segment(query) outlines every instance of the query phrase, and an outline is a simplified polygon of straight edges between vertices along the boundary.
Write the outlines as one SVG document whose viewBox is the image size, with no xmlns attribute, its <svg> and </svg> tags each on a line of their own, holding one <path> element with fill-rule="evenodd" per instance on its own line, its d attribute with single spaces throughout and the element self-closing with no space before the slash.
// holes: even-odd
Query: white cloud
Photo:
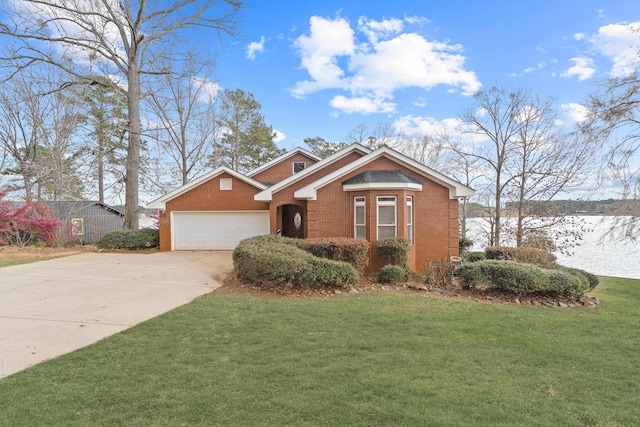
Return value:
<svg viewBox="0 0 640 427">
<path fill-rule="evenodd" d="M 615 24 L 610 24 L 599 28 L 598 33 L 591 37 L 590 41 L 595 49 L 601 54 L 610 58 L 613 62 L 613 66 L 610 72 L 613 77 L 618 77 L 627 75 L 637 67 L 639 61 L 638 54 L 640 47 L 638 36 L 640 29 L 640 21 L 631 23 Z"/>
<path fill-rule="evenodd" d="M 262 36 L 261 37 L 259 42 L 251 42 L 247 47 L 247 56 L 246 54 L 247 59 L 254 60 L 255 58 L 256 53 L 262 52 L 264 50 L 265 38 L 266 37 Z"/>
<path fill-rule="evenodd" d="M 286 139 L 286 135 L 284 133 L 274 129 L 275 134 L 276 134 L 273 140 L 276 143 L 280 142 Z"/>
<path fill-rule="evenodd" d="M 573 122 L 579 123 L 584 121 L 587 117 L 588 113 L 588 109 L 584 105 L 576 103 L 567 103 L 565 104 L 561 104 L 560 107 L 561 112 L 566 116 Z"/>
<path fill-rule="evenodd" d="M 367 36 L 370 42 L 374 44 L 377 43 L 380 38 L 387 39 L 392 36 L 399 33 L 403 30 L 403 21 L 396 18 L 380 21 L 370 20 L 366 17 L 360 17 L 358 21 L 358 30 Z"/>
<path fill-rule="evenodd" d="M 356 49 L 355 44 L 354 33 L 348 21 L 342 18 L 338 18 L 334 21 L 315 16 L 310 18 L 310 36 L 302 35 L 293 43 L 302 59 L 301 68 L 306 69 L 312 79 L 297 83 L 292 90 L 293 97 L 303 97 L 307 94 L 326 88 L 343 87 L 342 79 L 344 72 L 337 63 L 339 57 L 352 55 Z"/>
<path fill-rule="evenodd" d="M 436 137 L 445 134 L 453 139 L 473 143 L 480 143 L 489 139 L 484 135 L 478 135 L 465 130 L 465 124 L 458 118 L 447 118 L 440 120 L 430 117 L 408 115 L 398 118 L 392 123 L 395 130 L 409 137 L 421 137 L 425 135 Z"/>
<path fill-rule="evenodd" d="M 586 36 L 585 33 L 575 33 L 573 37 L 575 40 L 579 41 L 583 40 Z"/>
<path fill-rule="evenodd" d="M 386 102 L 381 98 L 355 97 L 349 98 L 339 95 L 332 99 L 330 105 L 334 108 L 342 111 L 346 113 L 359 113 L 363 114 L 380 113 L 391 113 L 395 111 L 395 103 Z"/>
<path fill-rule="evenodd" d="M 577 76 L 578 81 L 586 80 L 592 77 L 596 71 L 596 69 L 594 66 L 594 62 L 592 58 L 584 57 L 577 57 L 569 59 L 574 65 L 569 68 L 560 75 L 568 78 L 575 76 Z"/>
<path fill-rule="evenodd" d="M 405 16 L 403 20 L 409 24 L 415 24 L 422 25 L 431 22 L 430 20 L 424 17 L 422 17 L 414 15 L 415 16 Z"/>
<path fill-rule="evenodd" d="M 463 49 L 462 45 L 428 40 L 417 33 L 402 33 L 404 25 L 402 20 L 394 19 L 375 21 L 362 16 L 358 22 L 357 31 L 365 36 L 366 41 L 360 41 L 350 23 L 342 17 L 331 19 L 315 16 L 310 19 L 310 33 L 299 37 L 295 43 L 301 62 L 301 67 L 309 73 L 310 79 L 297 82 L 291 90 L 292 95 L 300 98 L 320 90 L 337 89 L 350 92 L 351 97 L 337 96 L 332 100 L 332 106 L 349 113 L 392 112 L 395 105 L 389 101 L 396 90 L 411 87 L 417 87 L 427 90 L 442 85 L 466 95 L 472 95 L 482 87 L 475 73 L 464 68 L 465 58 L 461 53 Z"/>
</svg>

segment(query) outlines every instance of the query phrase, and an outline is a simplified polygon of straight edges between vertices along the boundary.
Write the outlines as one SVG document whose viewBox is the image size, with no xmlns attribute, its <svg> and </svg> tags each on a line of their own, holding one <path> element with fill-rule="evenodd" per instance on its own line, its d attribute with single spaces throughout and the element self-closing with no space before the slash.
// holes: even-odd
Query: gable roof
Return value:
<svg viewBox="0 0 640 427">
<path fill-rule="evenodd" d="M 265 170 L 293 156 L 297 154 L 301 154 L 316 161 L 322 160 L 321 158 L 314 154 L 300 147 L 297 147 L 291 150 L 251 171 L 247 175 L 248 177 L 252 177 Z"/>
<path fill-rule="evenodd" d="M 99 201 L 48 201 L 44 203 L 49 207 L 56 217 L 65 217 L 71 214 L 73 214 L 93 206 L 96 206 L 101 208 L 116 215 L 124 217 L 124 213 L 123 213 L 117 209 Z"/>
<path fill-rule="evenodd" d="M 251 178 L 224 166 L 222 166 L 213 170 L 166 194 L 158 198 L 147 204 L 147 208 L 152 209 L 166 209 L 166 203 L 209 180 L 214 178 L 221 174 L 226 173 L 251 185 L 261 190 L 267 189 L 267 186 Z"/>
<path fill-rule="evenodd" d="M 273 194 L 286 187 L 306 177 L 307 175 L 315 172 L 354 152 L 359 152 L 365 155 L 372 153 L 370 149 L 359 144 L 354 143 L 335 153 L 325 158 L 297 173 L 267 188 L 254 196 L 254 200 L 268 202 L 272 200 Z"/>
<path fill-rule="evenodd" d="M 402 165 L 431 180 L 440 184 L 449 189 L 449 198 L 453 199 L 472 196 L 475 192 L 474 190 L 406 156 L 386 146 L 382 147 L 343 167 L 323 177 L 296 191 L 293 195 L 299 199 L 316 200 L 318 189 L 353 171 L 354 171 L 381 157 L 387 157 Z"/>
</svg>

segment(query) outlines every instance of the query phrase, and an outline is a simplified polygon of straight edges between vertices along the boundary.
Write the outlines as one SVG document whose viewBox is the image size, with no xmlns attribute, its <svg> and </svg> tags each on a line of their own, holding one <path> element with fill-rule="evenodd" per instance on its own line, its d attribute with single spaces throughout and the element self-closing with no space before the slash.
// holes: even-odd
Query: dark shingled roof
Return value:
<svg viewBox="0 0 640 427">
<path fill-rule="evenodd" d="M 49 206 L 56 216 L 66 216 L 80 211 L 95 205 L 120 216 L 124 216 L 124 214 L 117 209 L 99 201 L 49 201 L 44 203 Z"/>
<path fill-rule="evenodd" d="M 369 183 L 409 183 L 422 184 L 422 182 L 411 176 L 399 170 L 368 170 L 370 171 L 365 171 L 343 182 L 342 185 Z"/>
</svg>

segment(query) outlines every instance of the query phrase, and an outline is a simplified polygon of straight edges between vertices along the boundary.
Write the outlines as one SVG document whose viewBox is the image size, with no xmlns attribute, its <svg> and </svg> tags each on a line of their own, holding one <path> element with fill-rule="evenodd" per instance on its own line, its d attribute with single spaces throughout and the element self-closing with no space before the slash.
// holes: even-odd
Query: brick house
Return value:
<svg viewBox="0 0 640 427">
<path fill-rule="evenodd" d="M 378 239 L 391 236 L 402 236 L 411 240 L 410 267 L 415 271 L 424 271 L 424 260 L 441 260 L 458 255 L 458 198 L 473 196 L 473 190 L 386 146 L 372 150 L 358 144 L 353 144 L 323 160 L 300 147 L 290 151 L 245 175 L 225 167 L 220 167 L 151 202 L 147 207 L 160 210 L 160 250 L 178 250 L 233 249 L 241 239 L 262 234 L 280 234 L 284 236 L 303 238 L 330 237 L 353 237 L 366 239 L 374 246 Z M 381 268 L 381 261 L 372 253 L 369 271 Z"/>
</svg>

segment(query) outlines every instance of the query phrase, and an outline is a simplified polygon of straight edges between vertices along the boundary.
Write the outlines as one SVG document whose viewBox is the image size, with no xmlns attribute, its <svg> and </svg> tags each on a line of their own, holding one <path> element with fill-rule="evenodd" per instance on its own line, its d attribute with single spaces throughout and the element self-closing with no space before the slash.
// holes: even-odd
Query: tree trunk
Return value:
<svg viewBox="0 0 640 427">
<path fill-rule="evenodd" d="M 98 140 L 98 149 L 97 166 L 98 172 L 97 170 L 98 178 L 98 199 L 100 203 L 104 203 L 104 148 L 105 144 L 104 139 L 101 135 Z"/>
<path fill-rule="evenodd" d="M 139 193 L 140 147 L 141 146 L 140 135 L 141 131 L 140 108 L 140 78 L 137 68 L 137 54 L 131 54 L 129 59 L 128 78 L 128 101 L 129 123 L 129 141 L 127 149 L 125 186 L 125 216 L 124 229 L 139 229 Z"/>
</svg>

